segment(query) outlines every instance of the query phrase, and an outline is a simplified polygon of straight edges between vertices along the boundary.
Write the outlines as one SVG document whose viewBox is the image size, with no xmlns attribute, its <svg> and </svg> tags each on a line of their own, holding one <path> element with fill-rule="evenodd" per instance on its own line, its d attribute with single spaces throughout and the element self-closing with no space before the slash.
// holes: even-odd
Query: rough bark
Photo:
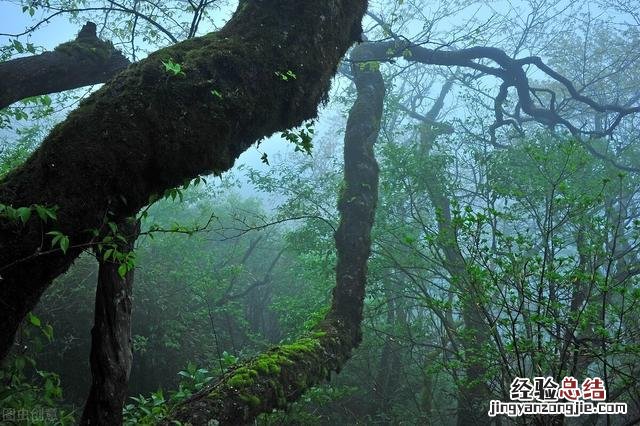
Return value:
<svg viewBox="0 0 640 426">
<path fill-rule="evenodd" d="M 90 359 L 92 383 L 80 423 L 82 425 L 121 425 L 123 407 L 126 397 L 133 356 L 131 333 L 132 293 L 134 274 L 132 269 L 122 277 L 118 270 L 121 263 L 112 259 L 104 259 L 104 250 L 97 252 L 99 263 L 98 282 L 96 293 L 95 312 Z M 118 230 L 126 237 L 127 242 L 117 249 L 122 253 L 127 253 L 133 250 L 134 243 L 139 231 L 139 222 L 122 222 Z"/>
<path fill-rule="evenodd" d="M 100 40 L 97 36 L 95 24 L 89 22 L 83 27 L 75 40 L 57 46 L 54 51 L 32 56 L 18 58 L 0 63 L 0 109 L 4 108 L 19 100 L 29 97 L 63 91 L 84 86 L 106 82 L 129 65 L 128 59 L 115 49 L 111 43 Z"/>
<path fill-rule="evenodd" d="M 358 97 L 350 112 L 346 130 L 344 150 L 344 176 L 345 186 L 338 203 L 341 220 L 335 235 L 337 254 L 336 281 L 331 309 L 323 321 L 316 327 L 314 332 L 290 345 L 280 345 L 232 370 L 181 406 L 165 424 L 175 420 L 194 425 L 218 424 L 223 425 L 247 424 L 259 414 L 281 408 L 294 401 L 307 389 L 329 378 L 332 371 L 339 372 L 361 340 L 361 327 L 367 270 L 367 260 L 370 254 L 372 228 L 377 200 L 378 168 L 374 155 L 373 147 L 378 135 L 384 96 L 384 83 L 377 67 L 361 67 L 354 65 L 354 71 Z M 366 52 L 366 45 L 361 45 L 353 51 L 356 58 Z"/>
<path fill-rule="evenodd" d="M 233 17 L 219 32 L 185 41 L 159 51 L 129 67 L 91 96 L 47 137 L 40 148 L 18 169 L 9 174 L 0 184 L 0 203 L 18 207 L 36 204 L 58 207 L 57 220 L 45 225 L 33 217 L 23 226 L 0 216 L 0 306 L 0 359 L 4 357 L 11 346 L 18 325 L 53 279 L 67 269 L 82 249 L 96 243 L 91 230 L 98 228 L 106 216 L 131 217 L 154 197 L 200 174 L 221 173 L 232 166 L 236 158 L 254 142 L 277 131 L 293 127 L 317 115 L 318 104 L 324 100 L 338 63 L 348 48 L 361 34 L 360 22 L 366 7 L 366 0 L 323 0 L 302 2 L 291 0 L 242 1 Z M 71 246 L 66 254 L 49 250 L 51 242 L 45 233 L 53 228 L 69 236 Z M 179 64 L 182 72 L 172 73 L 162 63 Z M 285 80 L 288 70 L 296 76 Z"/>
</svg>

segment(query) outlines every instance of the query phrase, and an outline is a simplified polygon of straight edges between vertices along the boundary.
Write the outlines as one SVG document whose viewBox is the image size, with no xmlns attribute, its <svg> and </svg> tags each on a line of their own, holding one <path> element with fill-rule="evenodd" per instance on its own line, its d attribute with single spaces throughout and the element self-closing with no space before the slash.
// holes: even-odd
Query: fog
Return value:
<svg viewBox="0 0 640 426">
<path fill-rule="evenodd" d="M 640 3 L 634 0 L 549 1 L 303 0 L 83 1 L 0 1 L 0 424 L 391 425 L 628 425 L 640 423 L 640 281 L 640 199 L 637 192 L 640 166 Z"/>
</svg>

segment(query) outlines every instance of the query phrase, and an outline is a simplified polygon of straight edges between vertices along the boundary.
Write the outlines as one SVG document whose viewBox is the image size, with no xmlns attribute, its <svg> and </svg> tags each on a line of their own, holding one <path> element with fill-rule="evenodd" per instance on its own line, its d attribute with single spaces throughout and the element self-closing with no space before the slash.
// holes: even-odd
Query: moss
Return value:
<svg viewBox="0 0 640 426">
<path fill-rule="evenodd" d="M 308 337 L 303 338 L 291 344 L 279 346 L 261 355 L 251 362 L 251 366 L 257 371 L 265 375 L 275 375 L 280 374 L 282 366 L 286 366 L 294 364 L 294 360 L 301 358 L 301 355 L 311 353 L 320 347 L 320 338 L 326 336 L 327 333 L 322 331 L 316 331 Z"/>
<path fill-rule="evenodd" d="M 281 372 L 280 361 L 289 361 L 284 358 L 279 357 L 276 355 L 268 355 L 259 358 L 254 362 L 258 371 L 265 374 L 277 375 Z"/>
<path fill-rule="evenodd" d="M 280 351 L 281 351 L 285 354 L 308 353 L 318 348 L 320 344 L 319 339 L 314 337 L 306 337 L 302 338 L 291 344 L 285 345 L 280 347 Z"/>
<path fill-rule="evenodd" d="M 0 198 L 5 204 L 22 205 L 40 204 L 60 206 L 56 228 L 79 245 L 88 244 L 91 238 L 84 230 L 98 227 L 109 210 L 115 218 L 125 218 L 136 214 L 148 202 L 150 194 L 161 194 L 190 178 L 212 172 L 218 174 L 230 168 L 238 156 L 257 140 L 301 123 L 316 116 L 319 103 L 326 101 L 331 80 L 342 57 L 353 41 L 366 6 L 365 0 L 304 1 L 304 7 L 293 1 L 245 1 L 230 21 L 215 35 L 191 39 L 162 50 L 132 65 L 94 93 L 52 131 L 34 154 L 22 166 L 5 177 L 0 185 Z M 278 402 L 296 399 L 304 389 L 296 389 L 293 384 L 298 371 L 305 370 L 308 383 L 317 381 L 323 364 L 334 370 L 347 358 L 341 344 L 313 336 L 273 350 L 259 364 L 255 361 L 230 373 L 219 387 L 215 400 L 193 399 L 176 413 L 176 419 L 187 422 L 203 414 L 231 425 L 234 419 L 245 418 L 247 406 L 238 397 L 239 389 L 263 397 L 261 409 L 268 409 L 271 401 L 265 391 L 268 380 L 273 379 L 284 384 L 266 390 L 279 393 Z M 20 322 L 33 307 L 54 277 L 64 272 L 79 253 L 79 249 L 62 256 L 41 257 L 4 273 L 0 299 L 16 300 L 16 309 L 8 314 L 0 309 L 0 328 L 6 336 L 13 336 Z M 27 258 L 41 246 L 42 229 L 33 225 L 17 236 L 0 224 L 0 264 L 12 264 L 17 259 Z M 184 67 L 186 78 L 170 78 L 160 61 L 170 56 Z M 279 80 L 274 71 L 283 69 L 294 71 L 297 77 L 293 82 Z M 0 339 L 0 355 L 4 355 L 11 345 L 11 337 Z M 225 102 L 219 102 L 210 94 L 213 88 L 225 94 Z M 60 50 L 73 52 L 74 47 L 66 46 Z"/>
<path fill-rule="evenodd" d="M 88 58 L 97 62 L 105 61 L 114 53 L 115 49 L 111 43 L 100 40 L 96 38 L 97 39 L 83 40 L 76 40 L 64 43 L 61 44 L 54 48 L 54 51 L 67 54 L 68 55 L 81 58 Z"/>
<path fill-rule="evenodd" d="M 220 391 L 218 390 L 213 390 L 207 395 L 211 398 L 216 400 L 222 398 L 222 395 Z"/>
<path fill-rule="evenodd" d="M 254 395 L 249 394 L 245 395 L 241 395 L 238 397 L 252 407 L 256 407 L 260 405 L 261 401 L 259 397 L 258 397 Z"/>
<path fill-rule="evenodd" d="M 253 384 L 254 379 L 258 377 L 258 372 L 255 370 L 246 367 L 242 367 L 235 371 L 233 375 L 229 378 L 228 383 L 229 386 L 235 388 L 240 388 L 247 387 Z"/>
<path fill-rule="evenodd" d="M 307 375 L 302 372 L 299 372 L 296 377 L 296 385 L 301 389 L 306 389 L 310 383 L 308 379 Z"/>
</svg>

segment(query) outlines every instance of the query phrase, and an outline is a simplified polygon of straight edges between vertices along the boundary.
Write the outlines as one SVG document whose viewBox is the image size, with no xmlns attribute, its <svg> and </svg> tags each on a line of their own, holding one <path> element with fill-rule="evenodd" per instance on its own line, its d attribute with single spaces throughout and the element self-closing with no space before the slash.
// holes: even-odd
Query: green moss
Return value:
<svg viewBox="0 0 640 426">
<path fill-rule="evenodd" d="M 304 354 L 312 352 L 320 346 L 320 342 L 318 338 L 314 337 L 308 337 L 300 339 L 294 343 L 286 345 L 280 346 L 277 350 L 287 357 L 296 357 L 301 354 Z"/>
<path fill-rule="evenodd" d="M 280 373 L 281 369 L 280 364 L 283 361 L 289 361 L 284 358 L 280 357 L 275 354 L 260 357 L 255 361 L 255 365 L 258 371 L 264 374 L 276 375 Z"/>
<path fill-rule="evenodd" d="M 67 54 L 71 56 L 86 58 L 97 61 L 105 61 L 113 54 L 114 48 L 112 44 L 98 39 L 92 39 L 91 41 L 77 40 L 63 43 L 54 48 L 54 51 Z"/>
<path fill-rule="evenodd" d="M 228 381 L 228 386 L 235 388 L 241 388 L 250 386 L 258 376 L 258 372 L 256 370 L 250 369 L 246 367 L 241 367 L 236 371 Z"/>
<path fill-rule="evenodd" d="M 320 338 L 326 336 L 326 332 L 318 331 L 313 333 L 310 337 L 302 338 L 294 343 L 277 347 L 268 352 L 257 357 L 251 364 L 253 368 L 262 374 L 267 375 L 275 375 L 280 374 L 282 366 L 292 365 L 296 359 L 300 359 L 301 355 L 311 353 L 317 349 L 320 345 Z"/>
<path fill-rule="evenodd" d="M 239 396 L 241 400 L 242 400 L 248 404 L 252 407 L 256 407 L 260 405 L 261 404 L 261 400 L 257 396 L 249 394 L 245 395 L 241 395 Z"/>
</svg>

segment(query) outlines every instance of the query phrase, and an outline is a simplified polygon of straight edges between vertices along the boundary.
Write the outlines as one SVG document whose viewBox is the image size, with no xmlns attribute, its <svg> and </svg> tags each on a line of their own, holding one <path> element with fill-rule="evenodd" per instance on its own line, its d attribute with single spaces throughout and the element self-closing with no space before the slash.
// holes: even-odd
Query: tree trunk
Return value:
<svg viewBox="0 0 640 426">
<path fill-rule="evenodd" d="M 360 69 L 359 64 L 353 64 L 358 96 L 350 113 L 345 134 L 344 165 L 345 190 L 341 193 L 338 204 L 341 220 L 335 236 L 337 252 L 336 281 L 331 310 L 314 332 L 290 345 L 277 346 L 228 372 L 215 383 L 207 387 L 177 409 L 173 416 L 163 423 L 167 425 L 176 420 L 194 425 L 218 424 L 223 425 L 245 425 L 261 413 L 270 412 L 275 408 L 284 408 L 299 397 L 305 390 L 329 378 L 332 371 L 339 372 L 361 340 L 361 326 L 367 270 L 367 260 L 370 254 L 372 228 L 377 200 L 378 170 L 373 148 L 378 135 L 384 96 L 384 83 L 377 67 Z M 366 53 L 366 44 L 354 49 L 354 60 Z"/>
<path fill-rule="evenodd" d="M 58 92 L 93 84 L 104 83 L 129 65 L 128 59 L 115 49 L 111 43 L 100 40 L 97 36 L 95 24 L 89 22 L 83 27 L 75 40 L 57 46 L 53 52 L 47 52 L 37 55 L 18 58 L 0 63 L 0 109 L 4 108 L 17 101 L 28 97 Z"/>
<path fill-rule="evenodd" d="M 471 335 L 460 338 L 460 343 L 464 350 L 464 382 L 459 385 L 457 423 L 460 426 L 471 424 L 483 425 L 491 422 L 490 417 L 477 415 L 485 412 L 488 406 L 490 393 L 485 378 L 486 371 L 485 350 L 491 338 L 491 331 L 485 320 L 480 299 L 483 292 L 476 279 L 469 274 L 464 258 L 459 247 L 455 228 L 452 222 L 450 202 L 445 193 L 437 170 L 427 168 L 425 181 L 429 198 L 436 210 L 438 229 L 438 244 L 444 254 L 444 267 L 450 275 L 450 286 L 460 294 L 461 314 L 465 330 Z M 438 134 L 438 129 L 433 129 L 433 123 L 423 123 L 421 129 L 421 143 L 419 155 L 424 159 L 428 160 L 431 148 Z"/>
<path fill-rule="evenodd" d="M 231 167 L 238 156 L 254 142 L 277 131 L 293 127 L 317 115 L 318 104 L 326 99 L 331 79 L 345 51 L 361 34 L 360 22 L 366 8 L 366 0 L 322 0 L 303 2 L 292 0 L 242 1 L 233 17 L 219 32 L 185 41 L 159 51 L 131 66 L 91 96 L 47 137 L 40 148 L 18 169 L 10 173 L 0 184 L 0 202 L 17 208 L 35 205 L 57 206 L 57 220 L 43 223 L 34 216 L 24 225 L 0 216 L 0 359 L 7 355 L 19 324 L 54 278 L 66 271 L 81 250 L 97 243 L 92 231 L 100 227 L 105 217 L 131 217 L 153 199 L 201 174 L 219 174 Z M 68 236 L 71 245 L 66 254 L 57 249 L 51 250 L 51 238 L 45 233 L 53 229 Z"/>
<path fill-rule="evenodd" d="M 122 262 L 103 258 L 105 249 L 97 252 L 99 262 L 98 283 L 96 293 L 95 320 L 92 332 L 92 342 L 90 359 L 92 376 L 92 385 L 85 405 L 80 424 L 85 425 L 121 425 L 123 407 L 126 397 L 133 356 L 131 334 L 132 291 L 134 277 L 133 270 L 127 271 L 123 278 L 118 270 Z M 118 231 L 125 235 L 128 242 L 117 249 L 122 253 L 132 252 L 136 237 L 139 232 L 139 222 L 122 222 Z"/>
</svg>

